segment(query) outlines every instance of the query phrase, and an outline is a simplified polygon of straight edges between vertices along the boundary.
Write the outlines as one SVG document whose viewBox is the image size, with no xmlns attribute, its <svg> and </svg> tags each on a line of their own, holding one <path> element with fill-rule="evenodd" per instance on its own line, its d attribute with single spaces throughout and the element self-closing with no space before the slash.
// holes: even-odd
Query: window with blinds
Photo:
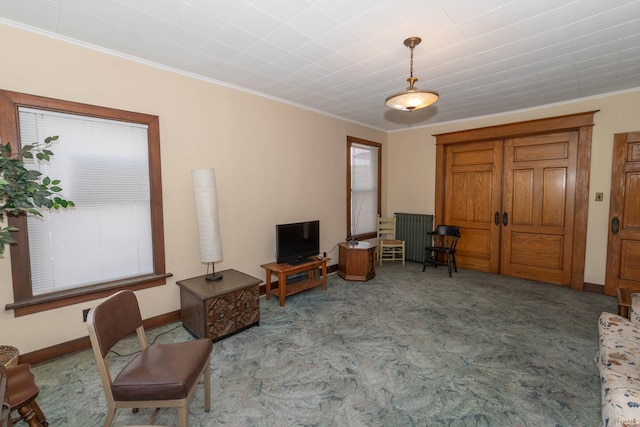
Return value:
<svg viewBox="0 0 640 427">
<path fill-rule="evenodd" d="M 20 134 L 23 144 L 41 141 L 48 136 L 58 135 L 59 139 L 50 148 L 54 155 L 50 162 L 39 162 L 34 159 L 29 166 L 52 178 L 61 180 L 62 195 L 75 203 L 75 207 L 61 210 L 42 210 L 43 217 L 29 216 L 27 220 L 32 292 L 34 296 L 154 273 L 151 217 L 148 142 L 148 126 L 140 124 L 20 107 L 19 112 Z"/>
<path fill-rule="evenodd" d="M 375 234 L 377 230 L 377 217 L 380 210 L 380 187 L 380 144 L 348 138 L 349 150 L 349 162 L 348 166 L 350 178 L 349 199 L 348 209 L 350 213 L 349 224 L 349 236 L 363 236 Z"/>
</svg>

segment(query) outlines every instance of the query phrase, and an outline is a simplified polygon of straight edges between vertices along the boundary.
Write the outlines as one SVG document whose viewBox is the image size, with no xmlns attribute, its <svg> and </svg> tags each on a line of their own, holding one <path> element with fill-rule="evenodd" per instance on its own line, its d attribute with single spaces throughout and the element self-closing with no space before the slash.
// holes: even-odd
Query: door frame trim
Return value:
<svg viewBox="0 0 640 427">
<path fill-rule="evenodd" d="M 577 290 L 584 290 L 584 276 L 589 198 L 590 169 L 591 163 L 592 128 L 594 124 L 594 115 L 600 110 L 595 110 L 586 112 L 505 124 L 433 135 L 436 139 L 436 170 L 434 224 L 439 224 L 444 217 L 444 200 L 446 185 L 446 146 L 452 144 L 484 141 L 489 140 L 513 138 L 566 131 L 578 131 L 578 153 L 576 175 L 576 188 L 574 216 L 574 229 L 572 247 L 571 288 Z"/>
</svg>

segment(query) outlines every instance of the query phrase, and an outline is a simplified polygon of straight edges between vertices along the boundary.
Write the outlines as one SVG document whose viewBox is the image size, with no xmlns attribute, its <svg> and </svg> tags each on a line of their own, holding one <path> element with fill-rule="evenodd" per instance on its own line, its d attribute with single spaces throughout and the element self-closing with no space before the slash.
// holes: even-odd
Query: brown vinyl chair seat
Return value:
<svg viewBox="0 0 640 427">
<path fill-rule="evenodd" d="M 127 364 L 114 380 L 112 386 L 114 400 L 124 401 L 147 400 L 164 400 L 185 398 L 198 380 L 200 375 L 204 368 L 203 362 L 207 361 L 212 348 L 210 340 L 197 340 L 187 342 L 164 345 L 158 344 L 148 347 Z"/>
</svg>

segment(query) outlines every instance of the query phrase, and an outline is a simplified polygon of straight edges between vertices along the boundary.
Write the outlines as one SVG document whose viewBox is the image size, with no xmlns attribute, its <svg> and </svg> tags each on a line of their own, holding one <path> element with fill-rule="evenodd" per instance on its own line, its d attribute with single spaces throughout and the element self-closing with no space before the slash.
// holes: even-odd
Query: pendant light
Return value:
<svg viewBox="0 0 640 427">
<path fill-rule="evenodd" d="M 397 110 L 404 111 L 412 111 L 424 108 L 435 103 L 440 98 L 437 92 L 429 90 L 420 90 L 414 87 L 415 82 L 419 79 L 413 76 L 413 49 L 421 42 L 421 38 L 417 37 L 411 37 L 404 40 L 404 45 L 410 48 L 411 52 L 410 69 L 410 76 L 407 80 L 409 86 L 406 91 L 394 94 L 386 98 L 385 103 L 387 107 Z"/>
</svg>

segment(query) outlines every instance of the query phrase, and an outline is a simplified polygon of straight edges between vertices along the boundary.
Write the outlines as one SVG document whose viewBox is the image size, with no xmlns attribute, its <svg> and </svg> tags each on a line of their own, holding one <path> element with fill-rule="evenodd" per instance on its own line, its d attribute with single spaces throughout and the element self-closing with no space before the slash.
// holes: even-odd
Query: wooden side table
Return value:
<svg viewBox="0 0 640 427">
<path fill-rule="evenodd" d="M 339 276 L 348 281 L 367 281 L 375 277 L 375 268 L 376 238 L 367 240 L 359 241 L 357 245 L 353 245 L 348 242 L 343 242 L 339 243 L 339 259 L 337 272 Z"/>
<path fill-rule="evenodd" d="M 311 257 L 308 262 L 296 265 L 280 264 L 274 262 L 261 265 L 266 271 L 266 299 L 269 300 L 271 292 L 271 276 L 275 274 L 278 278 L 278 289 L 273 291 L 279 296 L 280 306 L 284 306 L 286 297 L 320 285 L 326 290 L 327 264 L 330 258 L 321 257 L 319 258 Z M 287 284 L 287 276 L 302 272 L 308 272 L 308 278 L 303 280 L 289 284 Z M 320 267 L 321 271 L 321 278 L 317 278 L 317 272 Z"/>
<path fill-rule="evenodd" d="M 200 276 L 176 282 L 180 286 L 181 316 L 184 328 L 194 336 L 200 338 L 206 337 L 215 341 L 259 324 L 260 317 L 259 296 L 259 287 L 261 280 L 235 270 L 231 269 L 222 271 L 222 279 L 215 281 L 206 281 L 205 276 Z"/>
</svg>

